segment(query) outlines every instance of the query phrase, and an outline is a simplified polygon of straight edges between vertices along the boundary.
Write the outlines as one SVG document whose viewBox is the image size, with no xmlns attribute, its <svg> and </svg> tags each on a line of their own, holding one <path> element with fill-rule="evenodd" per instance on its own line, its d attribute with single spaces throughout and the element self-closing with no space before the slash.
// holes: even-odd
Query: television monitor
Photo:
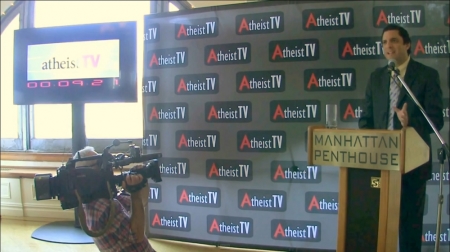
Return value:
<svg viewBox="0 0 450 252">
<path fill-rule="evenodd" d="M 106 23 L 40 28 L 19 29 L 14 32 L 14 67 L 13 92 L 15 105 L 50 104 L 87 103 L 137 102 L 137 51 L 136 22 L 116 22 L 112 23 Z"/>
</svg>

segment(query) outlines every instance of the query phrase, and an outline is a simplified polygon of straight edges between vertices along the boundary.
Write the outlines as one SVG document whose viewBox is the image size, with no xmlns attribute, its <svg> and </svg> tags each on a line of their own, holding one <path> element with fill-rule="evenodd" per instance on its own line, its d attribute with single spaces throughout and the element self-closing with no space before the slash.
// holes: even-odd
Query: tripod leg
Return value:
<svg viewBox="0 0 450 252">
<path fill-rule="evenodd" d="M 444 160 L 446 159 L 444 150 L 445 149 L 441 148 L 438 151 L 438 158 L 440 162 L 439 179 L 439 186 L 438 205 L 437 216 L 436 233 L 435 248 L 434 252 L 439 252 L 440 242 L 441 224 L 441 220 L 442 208 L 444 199 L 443 192 L 443 180 L 444 164 Z"/>
</svg>

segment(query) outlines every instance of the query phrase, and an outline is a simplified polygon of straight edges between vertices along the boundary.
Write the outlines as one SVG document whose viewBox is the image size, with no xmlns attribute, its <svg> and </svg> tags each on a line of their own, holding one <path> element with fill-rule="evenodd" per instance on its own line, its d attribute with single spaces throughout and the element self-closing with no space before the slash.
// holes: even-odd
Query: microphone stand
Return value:
<svg viewBox="0 0 450 252">
<path fill-rule="evenodd" d="M 442 207 L 444 198 L 443 193 L 443 178 L 444 162 L 446 157 L 450 159 L 449 147 L 437 129 L 434 124 L 428 116 L 423 108 L 407 85 L 403 80 L 399 74 L 398 70 L 394 69 L 391 65 L 389 68 L 394 74 L 394 78 L 396 78 L 406 90 L 410 98 L 413 100 L 415 104 L 420 110 L 442 145 L 442 147 L 438 149 L 438 158 L 440 163 L 439 178 L 439 186 L 438 205 L 437 216 L 436 233 L 435 248 L 434 252 L 439 252 L 440 241 L 441 223 Z"/>
</svg>

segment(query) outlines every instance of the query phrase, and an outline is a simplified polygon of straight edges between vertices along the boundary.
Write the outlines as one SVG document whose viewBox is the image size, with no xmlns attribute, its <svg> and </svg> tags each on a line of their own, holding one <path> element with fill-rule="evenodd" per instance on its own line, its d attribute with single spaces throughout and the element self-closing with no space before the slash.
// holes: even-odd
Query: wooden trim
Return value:
<svg viewBox="0 0 450 252">
<path fill-rule="evenodd" d="M 388 186 L 389 190 L 388 195 L 388 205 L 387 218 L 386 241 L 386 251 L 397 251 L 399 230 L 400 212 L 400 206 L 401 188 L 402 180 L 401 173 L 397 171 L 390 171 L 388 177 L 389 177 L 388 181 L 389 185 Z"/>
<path fill-rule="evenodd" d="M 16 161 L 29 161 L 48 162 L 52 162 L 65 163 L 69 160 L 68 159 L 72 157 L 72 153 L 47 153 L 25 152 L 1 152 L 1 160 Z M 115 153 L 110 153 L 113 154 L 117 154 Z"/>
<path fill-rule="evenodd" d="M 338 217 L 338 221 L 337 244 L 337 252 L 346 252 L 345 248 L 346 246 L 345 242 L 346 238 L 347 205 L 348 177 L 348 168 L 344 167 L 340 167 L 339 182 L 339 200 Z"/>
<path fill-rule="evenodd" d="M 388 210 L 389 188 L 389 171 L 381 171 L 380 191 L 379 210 L 379 218 L 378 233 L 377 252 L 383 252 L 391 250 L 385 250 L 386 240 L 386 235 L 388 235 L 386 232 L 387 226 Z"/>
<path fill-rule="evenodd" d="M 400 132 L 401 132 L 400 137 L 400 149 L 399 166 L 399 170 L 403 175 L 405 172 L 405 162 L 406 138 L 406 128 L 402 128 Z M 412 144 L 414 143 L 409 143 Z"/>
<path fill-rule="evenodd" d="M 0 174 L 0 178 L 29 178 L 34 179 L 35 175 L 38 174 L 52 174 L 52 176 L 56 176 L 57 169 L 55 168 L 51 169 L 47 168 L 25 167 L 27 168 L 11 168 L 7 170 L 3 170 Z M 119 175 L 120 171 L 116 169 L 115 168 L 113 172 L 114 174 L 115 175 Z M 127 166 L 129 167 L 124 167 L 123 171 L 129 171 L 131 167 Z"/>
<path fill-rule="evenodd" d="M 20 161 L 37 161 L 58 162 L 67 162 L 67 160 L 73 155 L 70 153 L 43 153 L 23 152 L 1 152 L 1 160 Z"/>
<path fill-rule="evenodd" d="M 2 172 L 1 174 L 1 178 L 18 178 L 18 179 L 22 178 L 26 178 L 33 179 L 34 178 L 36 173 L 30 173 L 32 172 L 27 173 L 23 173 L 7 172 Z"/>
</svg>

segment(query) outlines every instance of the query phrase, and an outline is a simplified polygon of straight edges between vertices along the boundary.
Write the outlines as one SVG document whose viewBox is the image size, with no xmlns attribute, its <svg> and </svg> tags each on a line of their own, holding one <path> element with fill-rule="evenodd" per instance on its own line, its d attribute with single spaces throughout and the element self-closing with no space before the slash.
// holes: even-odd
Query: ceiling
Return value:
<svg viewBox="0 0 450 252">
<path fill-rule="evenodd" d="M 230 0 L 226 1 L 212 0 L 210 1 L 190 0 L 189 3 L 195 8 L 207 7 L 212 6 L 225 5 L 242 3 L 258 1 L 259 0 Z M 5 10 L 9 8 L 14 1 L 6 1 L 2 0 L 0 1 L 1 5 L 1 13 L 5 12 Z"/>
<path fill-rule="evenodd" d="M 245 0 L 235 1 L 237 0 L 229 1 L 220 1 L 216 0 L 208 1 L 191 0 L 189 0 L 191 1 L 187 1 L 195 8 L 198 8 L 205 7 L 223 5 L 236 4 L 250 2 L 259 1 L 257 0 Z"/>
</svg>

